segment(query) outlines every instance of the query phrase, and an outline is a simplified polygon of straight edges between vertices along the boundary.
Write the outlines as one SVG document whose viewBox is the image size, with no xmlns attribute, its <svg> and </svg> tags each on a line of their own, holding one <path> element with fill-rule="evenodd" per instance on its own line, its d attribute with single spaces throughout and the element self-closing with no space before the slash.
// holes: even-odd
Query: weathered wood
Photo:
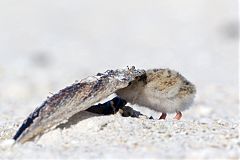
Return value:
<svg viewBox="0 0 240 160">
<path fill-rule="evenodd" d="M 60 124 L 66 122 L 70 117 L 79 112 L 87 109 L 92 106 L 96 103 L 112 94 L 117 90 L 128 86 L 130 82 L 146 73 L 144 70 L 138 70 L 133 67 L 125 69 L 121 70 L 109 70 L 103 73 L 99 73 L 95 76 L 89 77 L 80 81 L 79 83 L 75 83 L 72 85 L 61 90 L 56 94 L 50 97 L 39 107 L 35 109 L 23 123 L 13 138 L 18 142 L 23 143 L 33 138 L 46 132 Z"/>
</svg>

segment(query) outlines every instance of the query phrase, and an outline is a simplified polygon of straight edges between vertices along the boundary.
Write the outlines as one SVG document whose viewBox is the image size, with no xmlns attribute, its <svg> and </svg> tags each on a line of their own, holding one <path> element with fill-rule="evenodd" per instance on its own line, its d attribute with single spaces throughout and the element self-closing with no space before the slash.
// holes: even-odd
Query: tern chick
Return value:
<svg viewBox="0 0 240 160">
<path fill-rule="evenodd" d="M 196 93 L 196 89 L 194 85 L 181 75 L 177 72 L 169 69 L 150 69 L 152 70 L 147 70 L 145 74 L 139 77 L 135 81 L 130 82 L 128 87 L 121 89 L 116 92 L 118 96 L 119 96 L 127 101 L 132 104 L 136 104 L 147 107 L 154 110 L 162 113 L 159 119 L 165 119 L 168 113 L 172 113 L 176 112 L 176 116 L 174 118 L 178 120 L 182 117 L 182 111 L 190 107 L 192 103 Z"/>
</svg>

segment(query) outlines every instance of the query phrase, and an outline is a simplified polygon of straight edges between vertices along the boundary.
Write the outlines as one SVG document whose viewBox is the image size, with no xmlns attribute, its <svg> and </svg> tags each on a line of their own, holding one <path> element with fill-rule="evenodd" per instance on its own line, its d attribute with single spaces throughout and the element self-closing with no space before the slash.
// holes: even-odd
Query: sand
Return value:
<svg viewBox="0 0 240 160">
<path fill-rule="evenodd" d="M 208 94 L 198 96 L 195 103 L 190 110 L 183 112 L 183 117 L 181 121 L 173 120 L 173 114 L 168 115 L 167 120 L 158 120 L 158 113 L 138 106 L 131 106 L 149 116 L 153 114 L 154 120 L 144 118 L 144 117 L 139 118 L 123 117 L 119 114 L 105 116 L 93 114 L 85 111 L 79 114 L 69 122 L 63 126 L 47 133 L 33 141 L 23 144 L 16 144 L 12 146 L 13 141 L 9 140 L 13 135 L 23 119 L 15 120 L 5 118 L 3 123 L 0 126 L 0 153 L 2 158 L 11 158 L 21 159 L 30 158 L 39 159 L 51 158 L 56 159 L 95 158 L 178 158 L 198 158 L 202 159 L 209 158 L 230 158 L 237 159 L 239 156 L 239 149 L 240 145 L 239 136 L 239 129 L 237 103 L 237 98 L 230 94 L 227 101 L 221 101 L 225 92 L 231 92 L 230 88 L 223 93 L 219 87 L 212 87 L 207 89 L 207 93 L 211 92 L 215 93 L 215 98 L 208 97 Z"/>
</svg>

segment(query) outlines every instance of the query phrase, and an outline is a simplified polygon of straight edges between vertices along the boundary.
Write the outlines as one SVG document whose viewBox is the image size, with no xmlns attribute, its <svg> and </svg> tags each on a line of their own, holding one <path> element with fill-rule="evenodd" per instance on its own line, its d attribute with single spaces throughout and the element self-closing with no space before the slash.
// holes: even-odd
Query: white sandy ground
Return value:
<svg viewBox="0 0 240 160">
<path fill-rule="evenodd" d="M 188 0 L 148 1 L 140 0 L 124 1 L 92 0 L 86 1 L 70 0 L 52 0 L 30 1 L 7 0 L 9 1 L 0 1 L 0 153 L 0 159 L 58 159 L 125 158 L 167 158 L 182 159 L 186 158 L 209 159 L 239 159 L 240 155 L 239 124 L 238 61 L 238 32 L 237 1 L 221 0 L 210 1 L 206 0 L 196 1 Z M 177 70 L 197 86 L 197 93 L 195 102 L 189 110 L 183 112 L 183 118 L 179 121 L 172 120 L 173 114 L 168 116 L 166 121 L 157 120 L 160 114 L 138 106 L 131 106 L 149 116 L 153 116 L 156 120 L 129 118 L 124 118 L 117 114 L 109 116 L 97 116 L 81 113 L 69 124 L 45 134 L 37 140 L 20 145 L 11 146 L 13 135 L 26 117 L 50 95 L 78 80 L 105 70 L 126 67 L 126 65 L 134 65 L 138 68 L 163 68 L 167 67 Z"/>
<path fill-rule="evenodd" d="M 98 116 L 85 112 L 77 115 L 73 121 L 64 127 L 58 128 L 45 134 L 33 142 L 29 142 L 23 145 L 17 144 L 10 148 L 12 141 L 8 141 L 13 135 L 23 119 L 5 118 L 3 123 L 0 126 L 0 154 L 2 159 L 9 158 L 21 159 L 30 158 L 39 159 L 50 158 L 64 159 L 87 158 L 182 158 L 230 158 L 235 159 L 239 158 L 240 145 L 239 136 L 239 123 L 237 94 L 232 92 L 231 88 L 223 88 L 211 86 L 202 95 L 198 95 L 195 103 L 191 109 L 183 113 L 183 119 L 179 121 L 172 120 L 173 115 L 169 115 L 168 120 L 153 120 L 142 118 L 123 118 L 119 114 L 107 116 Z M 148 115 L 152 115 L 158 119 L 158 114 L 137 106 L 132 106 L 136 109 Z M 223 100 L 227 93 L 228 99 Z M 215 94 L 214 98 L 208 95 Z"/>
</svg>

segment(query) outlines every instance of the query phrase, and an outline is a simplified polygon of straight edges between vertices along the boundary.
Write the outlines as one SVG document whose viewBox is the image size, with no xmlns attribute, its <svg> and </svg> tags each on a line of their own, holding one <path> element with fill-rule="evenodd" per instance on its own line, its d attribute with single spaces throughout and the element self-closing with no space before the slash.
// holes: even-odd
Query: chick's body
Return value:
<svg viewBox="0 0 240 160">
<path fill-rule="evenodd" d="M 164 113 L 180 112 L 188 108 L 192 104 L 196 91 L 195 86 L 187 80 L 181 75 L 177 72 L 169 69 L 153 69 L 151 70 L 147 70 L 145 74 L 137 79 L 131 82 L 128 87 L 121 89 L 117 91 L 117 95 L 129 102 L 133 104 L 137 104 L 141 106 L 145 106 L 156 111 Z"/>
</svg>

